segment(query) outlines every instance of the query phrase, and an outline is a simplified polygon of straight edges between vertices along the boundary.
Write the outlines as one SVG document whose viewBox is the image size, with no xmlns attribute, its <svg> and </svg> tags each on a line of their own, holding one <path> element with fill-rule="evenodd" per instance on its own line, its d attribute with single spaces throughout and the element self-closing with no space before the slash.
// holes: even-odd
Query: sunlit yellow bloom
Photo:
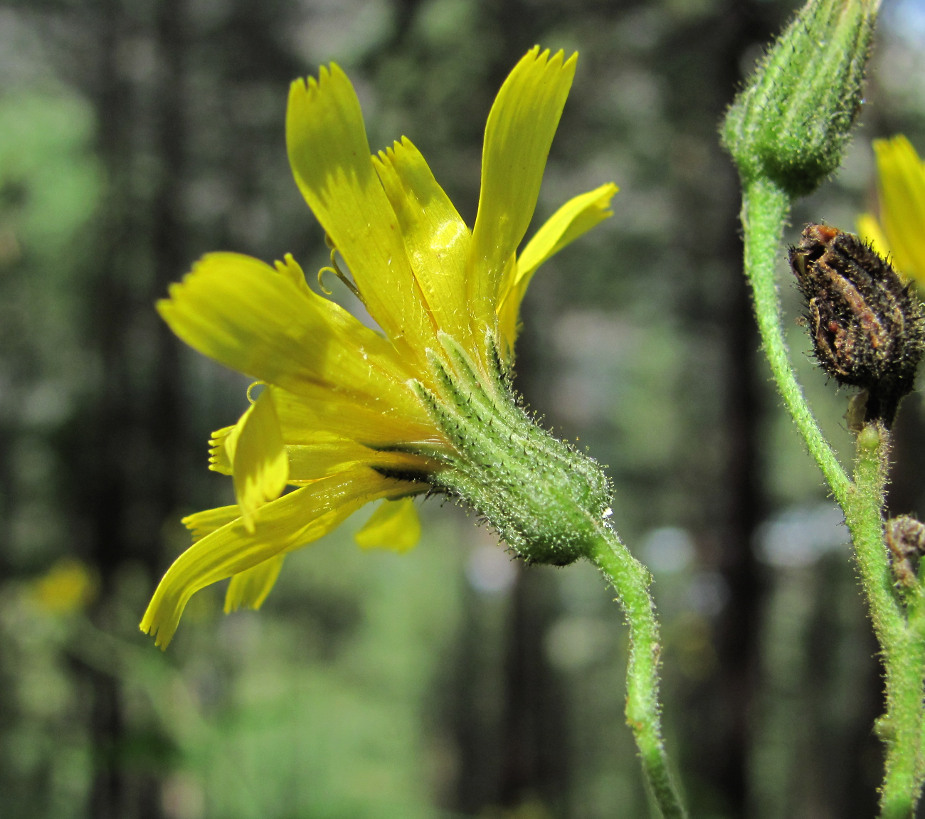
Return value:
<svg viewBox="0 0 925 819">
<path fill-rule="evenodd" d="M 345 74 L 334 64 L 291 86 L 286 126 L 288 152 L 296 183 L 330 239 L 334 270 L 359 298 L 382 332 L 369 328 L 332 301 L 313 291 L 291 255 L 273 267 L 245 256 L 222 252 L 205 256 L 157 308 L 172 330 L 194 349 L 257 380 L 249 408 L 235 425 L 215 432 L 212 439 L 211 468 L 232 476 L 237 504 L 187 517 L 194 544 L 173 563 L 160 583 L 140 626 L 166 646 L 191 595 L 208 584 L 231 577 L 224 608 L 259 607 L 277 578 L 284 555 L 324 535 L 369 501 L 385 499 L 356 538 L 363 547 L 411 548 L 420 531 L 411 499 L 424 491 L 448 491 L 442 477 L 452 467 L 457 485 L 469 481 L 460 424 L 449 419 L 461 402 L 473 406 L 473 429 L 478 430 L 480 409 L 512 418 L 502 384 L 512 362 L 522 298 L 533 273 L 547 258 L 610 215 L 614 184 L 605 185 L 566 202 L 517 254 L 533 215 L 548 153 L 573 77 L 577 59 L 533 49 L 514 67 L 495 100 L 486 125 L 479 206 L 473 230 L 464 223 L 413 144 L 406 138 L 371 156 L 357 95 Z"/>
<path fill-rule="evenodd" d="M 873 244 L 880 255 L 889 256 L 895 268 L 907 277 L 916 281 L 920 286 L 925 287 L 925 165 L 907 138 L 901 135 L 886 140 L 874 140 L 878 172 L 878 216 L 866 212 L 858 220 L 859 233 Z"/>
</svg>

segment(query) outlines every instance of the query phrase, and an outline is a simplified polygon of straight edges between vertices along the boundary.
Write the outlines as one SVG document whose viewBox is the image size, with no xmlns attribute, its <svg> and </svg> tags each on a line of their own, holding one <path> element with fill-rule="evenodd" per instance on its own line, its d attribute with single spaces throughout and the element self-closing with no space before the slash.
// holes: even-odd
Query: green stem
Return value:
<svg viewBox="0 0 925 819">
<path fill-rule="evenodd" d="M 673 819 L 687 815 L 679 793 L 671 775 L 661 732 L 660 711 L 658 694 L 659 680 L 658 672 L 660 647 L 657 621 L 653 602 L 648 591 L 651 578 L 647 569 L 635 559 L 611 527 L 603 524 L 598 527 L 596 540 L 592 543 L 589 556 L 613 585 L 630 630 L 630 646 L 627 664 L 627 695 L 625 711 L 627 722 L 633 733 L 651 791 L 662 815 Z"/>
<path fill-rule="evenodd" d="M 883 514 L 888 454 L 887 430 L 881 425 L 870 425 L 859 434 L 854 482 L 848 477 L 812 415 L 793 372 L 783 334 L 782 315 L 775 274 L 778 253 L 791 202 L 790 195 L 765 178 L 745 183 L 741 218 L 744 232 L 745 271 L 752 287 L 758 327 L 775 382 L 791 417 L 844 513 L 854 544 L 863 587 L 869 604 L 874 630 L 882 651 L 885 676 L 886 711 L 878 726 L 887 749 L 881 796 L 882 817 L 911 817 L 920 794 L 923 780 L 923 733 L 925 729 L 922 695 L 925 676 L 925 609 L 917 591 L 910 598 L 908 611 L 897 595 L 883 535 Z"/>
<path fill-rule="evenodd" d="M 914 648 L 920 658 L 922 676 L 925 680 L 925 590 L 921 583 L 911 590 L 906 600 L 906 610 L 910 633 Z M 925 766 L 925 707 L 923 707 L 919 728 L 919 767 Z M 920 771 L 919 776 L 921 781 L 925 780 L 925 771 Z"/>
<path fill-rule="evenodd" d="M 874 631 L 886 655 L 892 645 L 901 640 L 906 629 L 904 611 L 894 586 L 893 576 L 883 538 L 883 515 L 888 433 L 881 424 L 872 424 L 865 427 L 858 436 L 854 482 L 844 509 L 846 521 L 852 536 L 863 586 L 868 599 Z"/>
<path fill-rule="evenodd" d="M 922 682 L 925 677 L 925 643 L 923 636 L 920 590 L 915 589 L 910 593 L 909 608 L 905 609 L 897 593 L 883 540 L 883 511 L 889 442 L 887 430 L 879 424 L 864 428 L 858 437 L 854 487 L 844 513 L 855 547 L 862 582 L 869 604 L 875 632 L 882 649 L 885 678 L 885 713 L 878 725 L 880 735 L 886 746 L 886 756 L 880 806 L 882 817 L 911 817 L 921 792 L 923 776 L 921 738 L 923 719 Z"/>
<path fill-rule="evenodd" d="M 744 256 L 745 272 L 752 288 L 755 311 L 763 347 L 780 394 L 811 455 L 819 466 L 840 505 L 848 495 L 850 481 L 820 429 L 806 402 L 791 365 L 783 333 L 782 312 L 776 280 L 776 265 L 784 227 L 788 218 L 791 200 L 787 193 L 768 179 L 755 179 L 744 186 L 741 218 L 744 234 Z"/>
</svg>

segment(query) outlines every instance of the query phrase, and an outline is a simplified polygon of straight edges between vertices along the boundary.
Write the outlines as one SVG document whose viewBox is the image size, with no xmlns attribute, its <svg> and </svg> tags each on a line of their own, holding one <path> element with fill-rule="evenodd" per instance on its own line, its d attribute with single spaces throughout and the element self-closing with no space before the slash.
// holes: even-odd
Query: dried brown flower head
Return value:
<svg viewBox="0 0 925 819">
<path fill-rule="evenodd" d="M 840 384 L 860 387 L 867 392 L 866 421 L 883 420 L 887 425 L 891 422 L 899 400 L 913 388 L 916 368 L 925 350 L 925 312 L 920 301 L 887 262 L 856 236 L 826 225 L 810 224 L 803 231 L 800 244 L 790 249 L 790 263 L 807 304 L 807 319 L 816 357 L 821 367 Z"/>
<path fill-rule="evenodd" d="M 891 553 L 891 561 L 894 577 L 901 586 L 912 587 L 917 583 L 917 569 L 921 558 L 925 552 L 925 524 L 910 515 L 902 515 L 888 520 L 885 525 L 885 539 Z"/>
</svg>

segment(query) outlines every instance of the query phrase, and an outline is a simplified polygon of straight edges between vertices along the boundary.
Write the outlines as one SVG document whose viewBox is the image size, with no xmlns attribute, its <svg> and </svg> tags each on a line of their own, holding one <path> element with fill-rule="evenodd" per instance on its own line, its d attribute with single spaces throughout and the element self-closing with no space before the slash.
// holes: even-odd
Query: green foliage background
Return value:
<svg viewBox="0 0 925 819">
<path fill-rule="evenodd" d="M 575 193 L 612 179 L 620 185 L 613 219 L 544 267 L 527 300 L 517 385 L 550 425 L 609 465 L 616 489 L 614 520 L 628 544 L 653 570 L 663 629 L 667 736 L 696 817 L 872 816 L 881 759 L 870 729 L 879 709 L 878 668 L 839 520 L 767 384 L 739 271 L 736 179 L 717 146 L 716 123 L 761 47 L 795 7 L 785 0 L 579 0 L 568 4 L 534 0 L 356 0 L 247 3 L 243 0 L 5 0 L 0 6 L 0 601 L 0 817 L 207 817 L 635 817 L 648 810 L 623 709 L 625 635 L 617 608 L 591 567 L 522 570 L 462 511 L 425 502 L 425 539 L 413 554 L 361 553 L 350 539 L 363 517 L 291 559 L 261 614 L 221 615 L 221 588 L 197 595 L 175 642 L 163 656 L 136 628 L 157 577 L 186 543 L 181 515 L 229 501 L 229 483 L 205 470 L 207 434 L 237 417 L 244 405 L 243 380 L 183 349 L 157 320 L 151 305 L 205 251 L 227 248 L 272 260 L 290 251 L 310 271 L 326 262 L 322 234 L 291 181 L 282 139 L 287 82 L 336 59 L 357 85 L 375 148 L 405 134 L 416 142 L 467 220 L 475 216 L 482 128 L 495 91 L 516 60 L 533 44 L 581 51 L 578 74 L 552 154 L 540 204 L 541 218 Z M 799 206 L 792 238 L 810 218 L 849 229 L 874 192 L 870 138 L 904 131 L 925 155 L 925 8 L 920 0 L 886 0 L 863 123 L 839 178 Z M 891 509 L 922 513 L 925 420 L 917 394 L 902 409 Z M 845 399 L 810 364 L 796 320 L 791 345 L 827 432 L 844 444 Z M 41 584 L 66 559 L 79 560 L 92 577 L 87 596 L 69 605 Z M 800 314 L 794 289 L 781 273 L 790 316 Z"/>
</svg>

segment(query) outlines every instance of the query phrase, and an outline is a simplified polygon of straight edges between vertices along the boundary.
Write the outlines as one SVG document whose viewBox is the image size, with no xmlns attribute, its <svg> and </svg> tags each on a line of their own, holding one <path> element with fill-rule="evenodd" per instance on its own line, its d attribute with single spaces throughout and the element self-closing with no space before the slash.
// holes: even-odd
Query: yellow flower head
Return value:
<svg viewBox="0 0 925 819">
<path fill-rule="evenodd" d="M 878 217 L 866 212 L 858 220 L 858 232 L 872 244 L 875 250 L 882 255 L 889 255 L 894 267 L 909 279 L 915 280 L 921 287 L 925 287 L 925 165 L 907 138 L 901 135 L 888 139 L 874 141 L 878 172 Z"/>
<path fill-rule="evenodd" d="M 163 647 L 171 640 L 190 595 L 207 585 L 231 576 L 224 609 L 260 606 L 277 578 L 285 554 L 325 535 L 366 502 L 385 499 L 357 538 L 361 545 L 410 549 L 420 532 L 411 497 L 434 489 L 466 498 L 468 485 L 479 481 L 465 451 L 467 438 L 479 437 L 485 415 L 515 422 L 516 413 L 504 380 L 512 362 L 521 301 L 532 275 L 547 258 L 607 217 L 616 186 L 610 183 L 568 201 L 517 253 L 533 215 L 547 156 L 573 77 L 577 58 L 533 48 L 506 79 L 489 114 L 484 141 L 480 200 L 473 230 L 464 223 L 415 146 L 406 138 L 371 156 L 357 95 L 347 77 L 336 64 L 291 85 L 286 126 L 288 152 L 296 183 L 328 236 L 335 271 L 353 290 L 382 331 L 378 333 L 307 285 L 303 272 L 291 256 L 273 266 L 232 252 L 206 255 L 157 308 L 172 330 L 194 349 L 257 380 L 261 390 L 238 422 L 213 434 L 210 467 L 232 476 L 237 504 L 186 517 L 194 544 L 171 565 L 158 587 L 140 625 Z M 495 455 L 488 454 L 480 474 L 488 474 Z M 521 448 L 540 446 L 531 432 Z"/>
<path fill-rule="evenodd" d="M 47 613 L 62 614 L 70 614 L 83 610 L 96 598 L 98 591 L 98 578 L 87 565 L 76 559 L 65 558 L 56 562 L 47 573 L 32 582 L 30 589 L 35 603 Z"/>
</svg>

